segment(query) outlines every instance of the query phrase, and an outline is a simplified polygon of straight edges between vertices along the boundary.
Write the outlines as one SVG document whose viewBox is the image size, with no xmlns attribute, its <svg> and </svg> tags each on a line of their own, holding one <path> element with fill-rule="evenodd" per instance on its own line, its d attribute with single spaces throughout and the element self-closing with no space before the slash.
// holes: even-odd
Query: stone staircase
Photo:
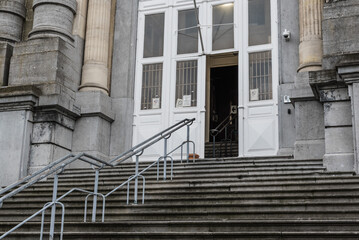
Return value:
<svg viewBox="0 0 359 240">
<path fill-rule="evenodd" d="M 350 172 L 334 173 L 326 173 L 321 160 L 296 160 L 284 157 L 274 157 L 272 158 L 260 158 L 199 160 L 195 163 L 175 163 L 173 180 L 156 182 L 156 169 L 151 169 L 146 175 L 146 204 L 126 205 L 126 188 L 114 193 L 106 202 L 106 214 L 105 223 L 100 223 L 101 201 L 98 201 L 97 223 L 83 223 L 84 194 L 75 193 L 62 201 L 66 207 L 64 239 L 122 239 L 126 240 L 161 239 L 296 239 L 359 239 L 359 178 Z M 5 202 L 0 212 L 0 232 L 6 231 L 41 208 L 43 204 L 51 200 L 52 190 L 52 181 L 48 180 L 37 184 Z M 59 196 L 74 186 L 93 190 L 93 171 L 83 169 L 65 170 L 59 178 Z M 127 163 L 113 169 L 101 170 L 99 192 L 107 193 L 134 173 L 134 164 Z M 22 227 L 5 239 L 39 239 L 40 217 Z M 92 215 L 88 209 L 88 222 Z M 56 232 L 60 229 L 59 223 L 56 224 Z M 139 203 L 141 200 L 141 189 L 139 189 Z M 55 240 L 60 238 L 57 232 Z M 147 164 L 141 163 L 143 169 Z M 48 231 L 47 223 L 44 230 Z M 139 186 L 143 186 L 141 180 Z M 48 239 L 47 233 L 44 238 Z"/>
</svg>

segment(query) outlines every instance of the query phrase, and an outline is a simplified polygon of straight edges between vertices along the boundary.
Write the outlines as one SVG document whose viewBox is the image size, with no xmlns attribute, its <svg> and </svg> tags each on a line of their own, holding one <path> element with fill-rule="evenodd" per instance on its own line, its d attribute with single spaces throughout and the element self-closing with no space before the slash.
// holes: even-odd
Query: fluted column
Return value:
<svg viewBox="0 0 359 240">
<path fill-rule="evenodd" d="M 18 42 L 21 40 L 23 21 L 24 22 L 26 10 L 25 5 L 25 0 L 1 0 L 0 3 L 0 40 L 13 43 Z"/>
<path fill-rule="evenodd" d="M 84 63 L 82 71 L 82 83 L 80 87 L 80 91 L 101 91 L 109 95 L 108 84 L 108 63 L 110 36 L 110 26 L 111 4 L 111 0 L 90 0 L 88 4 L 88 9 L 85 50 Z"/>
<path fill-rule="evenodd" d="M 323 53 L 322 40 L 322 20 L 323 0 L 299 0 L 300 28 L 300 38 L 299 53 L 300 65 L 298 70 L 299 72 L 308 71 L 314 71 L 322 69 L 322 57 Z"/>
</svg>

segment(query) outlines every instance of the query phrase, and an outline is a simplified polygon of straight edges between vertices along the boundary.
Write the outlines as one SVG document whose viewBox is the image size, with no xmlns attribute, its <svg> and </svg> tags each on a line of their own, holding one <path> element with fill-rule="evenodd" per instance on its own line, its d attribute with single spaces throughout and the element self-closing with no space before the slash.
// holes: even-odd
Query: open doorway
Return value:
<svg viewBox="0 0 359 240">
<path fill-rule="evenodd" d="M 238 63 L 236 54 L 230 53 L 232 54 L 210 56 L 208 60 L 207 71 L 207 107 L 206 148 L 205 155 L 208 157 L 225 157 L 238 156 L 238 124 L 237 117 L 238 95 Z"/>
</svg>

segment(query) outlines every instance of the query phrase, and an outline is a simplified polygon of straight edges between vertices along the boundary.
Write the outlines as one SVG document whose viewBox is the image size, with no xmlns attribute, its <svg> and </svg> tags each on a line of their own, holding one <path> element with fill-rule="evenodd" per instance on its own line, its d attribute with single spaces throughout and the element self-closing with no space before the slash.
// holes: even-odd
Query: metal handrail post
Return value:
<svg viewBox="0 0 359 240">
<path fill-rule="evenodd" d="M 163 173 L 163 180 L 166 180 L 166 175 L 167 161 L 166 163 L 167 159 L 167 142 L 168 138 L 164 138 L 164 159 L 163 170 L 164 168 Z"/>
<path fill-rule="evenodd" d="M 97 202 L 98 187 L 99 173 L 99 169 L 96 169 L 95 171 L 95 175 L 94 190 L 93 201 L 92 218 L 92 222 L 96 222 L 96 218 Z"/>
<path fill-rule="evenodd" d="M 53 204 L 51 212 L 50 228 L 49 239 L 52 240 L 54 239 L 54 232 L 55 224 L 56 208 L 56 204 Z M 52 198 L 52 202 L 55 203 L 57 199 L 58 181 L 58 174 L 55 174 L 54 176 L 53 193 Z"/>
<path fill-rule="evenodd" d="M 187 163 L 189 163 L 189 148 L 190 134 L 190 125 L 187 125 Z"/>
<path fill-rule="evenodd" d="M 139 160 L 139 155 L 136 155 L 136 160 L 135 175 L 135 182 L 134 197 L 134 204 L 137 204 L 138 187 L 138 176 Z"/>
<path fill-rule="evenodd" d="M 225 129 L 225 155 L 227 158 L 228 154 L 227 150 L 228 146 L 227 142 L 228 140 L 228 126 L 226 126 Z"/>
<path fill-rule="evenodd" d="M 215 147 L 216 135 L 213 135 L 213 154 L 212 155 L 214 159 L 215 157 Z"/>
</svg>

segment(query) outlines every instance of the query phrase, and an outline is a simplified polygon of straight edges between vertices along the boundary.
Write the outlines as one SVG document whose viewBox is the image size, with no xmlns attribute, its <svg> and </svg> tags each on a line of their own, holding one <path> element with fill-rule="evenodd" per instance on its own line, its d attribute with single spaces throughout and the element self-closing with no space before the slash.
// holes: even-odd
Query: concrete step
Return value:
<svg viewBox="0 0 359 240">
<path fill-rule="evenodd" d="M 229 170 L 234 168 L 238 169 L 239 168 L 243 169 L 252 168 L 267 168 L 300 167 L 323 167 L 322 162 L 318 161 L 319 162 L 306 161 L 308 162 L 278 162 L 268 163 L 264 162 L 258 163 L 253 162 L 251 163 L 239 163 L 214 164 L 198 165 L 200 164 L 186 165 L 174 165 L 173 169 L 180 172 L 185 171 L 196 171 L 203 170 L 201 171 L 208 170 L 214 170 L 225 169 Z M 134 164 L 133 166 L 124 168 L 118 168 L 120 167 L 112 168 L 105 168 L 101 170 L 100 174 L 119 173 L 126 173 L 133 174 L 135 168 Z M 77 169 L 79 170 L 66 169 L 62 176 L 72 175 L 87 174 L 94 174 L 94 171 L 91 169 Z M 157 165 L 149 169 L 148 172 L 155 173 Z M 140 165 L 139 168 L 141 170 L 148 166 L 146 165 Z M 170 162 L 167 162 L 167 171 L 170 170 Z M 161 172 L 164 166 L 161 162 L 160 167 Z"/>
<path fill-rule="evenodd" d="M 315 231 L 359 231 L 359 224 L 358 220 L 228 220 L 218 221 L 212 220 L 200 221 L 153 221 L 149 222 L 145 221 L 126 221 L 97 223 L 69 222 L 65 222 L 65 232 L 130 232 L 177 232 L 241 232 L 258 231 L 275 232 L 279 231 L 283 232 L 294 231 L 300 232 Z M 40 229 L 40 223 L 30 222 L 15 232 L 30 232 L 31 230 Z M 18 223 L 15 222 L 0 222 L 0 233 L 10 229 Z M 60 229 L 60 224 L 58 221 L 55 226 L 56 229 Z M 44 230 L 48 231 L 49 226 L 46 222 Z"/>
<path fill-rule="evenodd" d="M 152 212 L 177 215 L 175 214 L 189 214 L 193 212 L 215 213 L 218 212 L 249 212 L 253 213 L 255 212 L 259 213 L 267 211 L 281 211 L 284 213 L 298 211 L 337 211 L 339 205 L 341 211 L 355 211 L 359 209 L 359 201 L 355 202 L 338 202 L 319 202 L 313 203 L 309 202 L 305 203 L 225 203 L 221 203 L 214 204 L 210 203 L 202 204 L 190 204 L 192 205 L 184 204 L 149 204 L 127 205 L 118 203 L 114 204 L 106 205 L 106 212 L 119 215 L 126 214 L 135 214 Z M 22 216 L 29 216 L 31 215 L 41 208 L 41 206 L 37 207 L 31 208 L 17 208 L 19 207 L 1 209 L 1 215 Z M 65 205 L 66 211 L 75 214 L 83 214 L 83 204 L 75 205 L 70 203 Z M 99 203 L 98 214 L 101 214 L 101 203 Z M 58 212 L 60 213 L 60 208 L 58 208 Z M 89 214 L 91 212 L 89 208 Z"/>
<path fill-rule="evenodd" d="M 153 233 L 145 232 L 141 233 L 129 232 L 109 232 L 105 233 L 87 232 L 69 232 L 64 234 L 64 239 L 75 239 L 79 240 L 96 239 L 100 239 L 111 240 L 115 239 L 134 240 L 145 240 L 150 239 L 157 240 L 161 239 L 196 240 L 203 240 L 214 239 L 218 240 L 229 239 L 253 239 L 280 240 L 284 239 L 288 240 L 301 239 L 305 240 L 310 239 L 324 240 L 339 239 L 359 239 L 359 232 L 318 232 L 246 232 L 200 232 L 196 233 L 178 232 L 163 232 Z M 23 233 L 19 233 L 13 234 L 10 240 L 15 239 L 27 240 L 29 239 L 33 240 L 38 238 L 39 234 L 31 232 L 29 233 Z M 59 235 L 57 232 L 55 239 L 59 239 Z"/>
<path fill-rule="evenodd" d="M 338 206 L 334 209 L 325 211 L 319 210 L 304 210 L 282 211 L 281 209 L 277 210 L 242 210 L 237 212 L 232 210 L 226 211 L 202 211 L 180 212 L 176 213 L 170 212 L 159 212 L 155 211 L 137 212 L 129 212 L 131 213 L 124 212 L 120 214 L 116 212 L 106 211 L 105 218 L 105 222 L 120 221 L 131 221 L 129 220 L 138 221 L 180 221 L 213 220 L 242 220 L 246 219 L 257 220 L 282 220 L 286 219 L 323 220 L 338 220 L 336 219 L 345 220 L 356 220 L 359 213 L 359 210 L 343 210 Z M 0 215 L 0 221 L 16 221 L 20 222 L 29 216 L 20 212 L 19 213 L 3 214 Z M 79 222 L 83 221 L 83 212 L 74 212 L 66 211 L 66 221 L 74 221 Z M 33 221 L 40 221 L 40 216 L 33 218 Z M 49 214 L 47 214 L 45 220 L 49 221 Z M 88 216 L 88 220 L 89 222 L 92 216 Z M 100 214 L 97 214 L 97 218 L 100 219 Z"/>
</svg>

